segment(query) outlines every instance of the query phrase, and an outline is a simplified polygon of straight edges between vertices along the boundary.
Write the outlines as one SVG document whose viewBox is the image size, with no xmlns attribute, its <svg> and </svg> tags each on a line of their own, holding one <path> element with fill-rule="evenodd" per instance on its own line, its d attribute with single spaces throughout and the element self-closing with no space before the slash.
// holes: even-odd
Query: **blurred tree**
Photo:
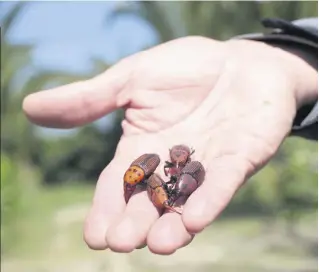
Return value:
<svg viewBox="0 0 319 272">
<path fill-rule="evenodd" d="M 109 20 L 123 16 L 136 16 L 150 24 L 158 35 L 159 43 L 165 42 L 169 40 L 188 35 L 201 35 L 218 39 L 228 39 L 235 35 L 251 32 L 262 31 L 260 20 L 265 17 L 277 17 L 289 20 L 297 19 L 308 16 L 317 16 L 318 1 L 287 1 L 283 2 L 259 1 L 218 1 L 214 2 L 206 1 L 181 1 L 177 2 L 143 1 L 127 1 L 119 3 L 110 15 Z"/>
<path fill-rule="evenodd" d="M 1 242 L 1 255 L 6 252 L 10 247 L 16 240 L 14 240 L 17 234 L 17 229 L 12 223 L 21 212 L 21 184 L 17 180 L 17 165 L 8 157 L 2 154 L 1 155 Z"/>
<path fill-rule="evenodd" d="M 97 128 L 94 124 L 88 125 L 80 129 L 75 139 L 73 137 L 55 141 L 46 141 L 46 146 L 45 151 L 46 157 L 45 161 L 48 162 L 43 166 L 45 175 L 44 178 L 45 183 L 50 184 L 55 184 L 63 182 L 70 182 L 79 181 L 96 183 L 97 178 L 106 165 L 111 161 L 115 153 L 116 147 L 122 133 L 122 129 L 120 124 L 123 117 L 123 111 L 120 110 L 115 112 L 112 116 L 110 128 L 101 130 Z"/>
<path fill-rule="evenodd" d="M 303 139 L 293 138 L 289 138 L 283 144 L 276 155 L 270 163 L 248 181 L 235 197 L 231 204 L 227 209 L 226 216 L 231 216 L 235 214 L 251 214 L 265 216 L 265 226 L 272 227 L 277 219 L 284 218 L 286 221 L 287 233 L 291 235 L 295 235 L 299 217 L 308 211 L 313 211 L 317 209 L 318 201 L 317 185 L 318 171 L 317 142 L 309 141 Z"/>
<path fill-rule="evenodd" d="M 95 180 L 97 176 L 112 158 L 121 134 L 120 122 L 122 117 L 122 111 L 117 111 L 110 120 L 112 129 L 107 131 L 102 131 L 93 124 L 79 129 L 77 134 L 72 136 L 72 138 L 60 139 L 56 141 L 38 136 L 36 132 L 36 127 L 29 122 L 21 110 L 21 105 L 24 97 L 31 92 L 43 89 L 49 85 L 60 85 L 84 79 L 106 70 L 110 66 L 100 59 L 92 58 L 92 72 L 85 75 L 74 74 L 67 72 L 44 70 L 38 71 L 32 62 L 31 55 L 34 45 L 16 44 L 9 41 L 10 32 L 19 16 L 29 3 L 22 2 L 14 4 L 7 14 L 1 18 L 1 24 L 3 28 L 1 39 L 1 65 L 2 69 L 1 86 L 1 124 L 2 128 L 1 139 L 2 143 L 1 152 L 6 154 L 18 162 L 30 163 L 42 170 L 44 183 L 49 184 L 58 183 L 73 180 Z M 26 71 L 31 72 L 23 82 L 23 76 Z M 24 84 L 18 84 L 21 80 Z"/>
<path fill-rule="evenodd" d="M 240 2 L 232 1 L 202 2 L 189 2 L 181 5 L 184 21 L 188 30 L 188 35 L 200 35 L 222 40 L 227 39 L 237 34 L 247 33 L 247 31 L 252 32 L 260 30 L 261 26 L 259 25 L 260 11 L 260 3 L 256 1 L 246 1 Z"/>
<path fill-rule="evenodd" d="M 260 14 L 262 18 L 267 17 L 275 17 L 284 19 L 289 20 L 295 20 L 307 17 L 316 17 L 318 16 L 317 12 L 318 8 L 318 1 L 279 1 L 269 2 L 264 1 L 260 2 L 260 10 Z"/>
<path fill-rule="evenodd" d="M 12 29 L 19 15 L 29 3 L 23 2 L 19 2 L 14 4 L 13 8 L 1 19 L 2 32 L 1 33 L 1 123 L 2 130 L 1 137 L 1 151 L 20 161 L 29 162 L 40 165 L 42 150 L 41 151 L 42 142 L 35 134 L 33 125 L 29 123 L 21 110 L 23 98 L 29 93 L 39 90 L 49 83 L 63 84 L 86 78 L 86 76 L 56 71 L 44 71 L 38 72 L 32 64 L 31 55 L 34 44 L 15 44 L 9 41 L 10 30 Z M 25 79 L 24 76 L 28 70 L 32 75 Z M 18 83 L 23 80 L 23 84 Z"/>
<path fill-rule="evenodd" d="M 306 141 L 301 139 L 297 140 L 292 138 L 286 141 L 281 151 L 282 153 L 282 159 L 273 162 L 277 170 L 277 183 L 278 185 L 277 190 L 279 193 L 280 208 L 277 212 L 281 213 L 285 218 L 287 222 L 287 230 L 288 234 L 295 235 L 295 227 L 297 224 L 299 217 L 307 210 L 313 210 L 317 208 L 318 202 L 318 186 L 317 182 L 318 178 L 318 170 L 317 143 Z"/>
<path fill-rule="evenodd" d="M 1 254 L 7 251 L 13 247 L 14 242 L 18 240 L 19 226 L 16 222 L 25 213 L 27 205 L 23 200 L 32 184 L 40 179 L 36 168 L 38 167 L 43 171 L 42 164 L 44 155 L 43 150 L 43 146 L 44 140 L 36 136 L 35 127 L 26 118 L 21 109 L 22 99 L 29 93 L 41 89 L 49 83 L 54 83 L 61 84 L 85 78 L 80 75 L 75 75 L 68 73 L 62 73 L 58 71 L 46 71 L 38 72 L 33 65 L 31 57 L 32 50 L 34 46 L 33 44 L 15 44 L 10 39 L 10 33 L 16 22 L 19 17 L 30 3 L 24 2 L 18 2 L 16 3 L 10 3 L 10 7 L 6 13 L 2 14 L 0 18 L 1 32 L 1 226 L 1 238 L 3 238 L 1 245 Z M 0 2 L 0 10 L 7 8 L 9 3 Z"/>
</svg>

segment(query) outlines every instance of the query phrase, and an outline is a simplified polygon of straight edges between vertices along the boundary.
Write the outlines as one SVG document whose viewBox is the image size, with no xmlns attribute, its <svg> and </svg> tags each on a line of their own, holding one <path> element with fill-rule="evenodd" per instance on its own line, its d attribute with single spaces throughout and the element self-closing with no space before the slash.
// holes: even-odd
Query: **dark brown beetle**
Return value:
<svg viewBox="0 0 319 272">
<path fill-rule="evenodd" d="M 195 151 L 195 150 L 189 148 L 188 146 L 184 145 L 176 145 L 169 149 L 170 159 L 172 161 L 165 161 L 164 172 L 167 177 L 169 173 L 172 176 L 177 176 L 179 175 L 182 168 L 191 160 L 190 157 Z M 166 169 L 168 168 L 169 170 Z"/>
<path fill-rule="evenodd" d="M 135 189 L 137 184 L 144 182 L 156 169 L 158 166 L 160 162 L 160 157 L 156 154 L 144 154 L 132 162 L 130 166 L 125 173 L 123 178 L 124 182 L 124 191 L 125 201 L 127 202 L 132 195 Z"/>
<path fill-rule="evenodd" d="M 192 194 L 202 183 L 204 181 L 205 175 L 205 170 L 202 164 L 198 161 L 194 161 L 187 163 L 185 167 L 182 169 L 180 174 L 176 182 L 173 186 L 171 194 L 169 201 L 169 205 L 171 206 L 180 198 L 186 198 Z"/>
<path fill-rule="evenodd" d="M 147 182 L 147 189 L 148 195 L 154 206 L 160 209 L 166 208 L 167 209 L 173 212 L 180 213 L 168 204 L 169 202 L 170 195 L 170 191 L 167 185 L 163 180 L 158 174 L 153 173 L 148 179 Z"/>
</svg>

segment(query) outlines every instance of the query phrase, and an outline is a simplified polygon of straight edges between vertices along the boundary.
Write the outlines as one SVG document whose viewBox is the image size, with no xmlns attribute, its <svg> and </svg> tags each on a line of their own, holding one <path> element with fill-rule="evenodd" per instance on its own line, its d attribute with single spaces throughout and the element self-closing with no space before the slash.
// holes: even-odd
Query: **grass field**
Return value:
<svg viewBox="0 0 319 272">
<path fill-rule="evenodd" d="M 264 227 L 264 221 L 260 218 L 240 218 L 220 219 L 204 232 L 198 235 L 190 245 L 169 256 L 160 256 L 151 254 L 147 248 L 137 250 L 130 254 L 119 254 L 108 251 L 102 251 L 96 252 L 88 249 L 82 239 L 82 224 L 93 194 L 93 186 L 74 186 L 32 190 L 26 200 L 26 205 L 31 212 L 19 218 L 16 222 L 19 231 L 16 244 L 9 253 L 3 256 L 1 264 L 3 272 L 105 272 L 166 271 L 200 272 L 217 271 L 225 272 L 232 271 L 258 272 L 276 271 L 317 271 L 317 217 L 315 213 L 305 215 L 296 229 L 299 236 L 292 238 L 285 234 L 284 222 L 278 221 L 276 225 L 268 231 Z"/>
</svg>

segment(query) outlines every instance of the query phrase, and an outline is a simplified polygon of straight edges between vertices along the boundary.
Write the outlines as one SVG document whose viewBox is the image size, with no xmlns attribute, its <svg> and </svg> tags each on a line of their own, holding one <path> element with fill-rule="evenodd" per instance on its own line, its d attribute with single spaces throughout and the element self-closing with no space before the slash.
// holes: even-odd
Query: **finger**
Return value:
<svg viewBox="0 0 319 272">
<path fill-rule="evenodd" d="M 155 206 L 151 203 L 145 190 L 140 189 L 139 191 L 131 197 L 126 207 L 125 212 L 121 217 L 119 221 L 115 222 L 111 226 L 107 232 L 106 236 L 106 240 L 108 245 L 111 250 L 118 252 L 130 252 L 139 247 L 145 242 L 147 235 L 149 230 L 153 224 L 159 217 L 159 213 Z"/>
<path fill-rule="evenodd" d="M 123 165 L 119 164 L 119 160 L 115 159 L 109 164 L 101 174 L 98 180 L 91 208 L 86 218 L 84 228 L 84 240 L 91 249 L 101 250 L 107 248 L 107 244 L 105 237 L 108 227 L 121 216 L 124 211 L 126 204 L 123 195 L 123 185 L 122 181 L 123 173 Z"/>
<path fill-rule="evenodd" d="M 147 244 L 150 251 L 156 254 L 167 255 L 173 254 L 176 250 L 190 243 L 194 236 L 187 231 L 183 223 L 180 215 L 172 212 L 168 212 L 158 219 L 150 231 L 147 238 Z"/>
<path fill-rule="evenodd" d="M 146 185 L 138 187 L 127 203 L 124 214 L 115 222 L 113 222 L 106 234 L 106 240 L 111 250 L 119 252 L 129 252 L 143 244 L 146 240 L 149 229 L 159 216 L 159 212 L 150 200 L 146 190 Z M 135 137 L 123 138 L 117 149 L 117 154 L 123 156 L 127 161 L 126 165 L 129 166 L 131 162 L 143 154 L 148 153 L 153 153 L 158 154 L 161 159 L 166 152 L 166 147 L 162 146 L 160 141 L 152 136 L 148 136 L 142 137 Z M 160 162 L 155 172 L 159 173 L 163 166 L 163 162 Z M 122 181 L 124 176 L 125 169 L 122 175 Z"/>
<path fill-rule="evenodd" d="M 242 158 L 237 158 L 234 156 L 227 156 L 223 158 L 217 159 L 210 164 L 207 170 L 205 181 L 188 199 L 184 207 L 182 218 L 186 228 L 191 233 L 197 233 L 201 231 L 211 223 L 222 211 L 230 201 L 237 190 L 246 179 L 247 173 L 251 172 L 251 165 Z"/>
<path fill-rule="evenodd" d="M 124 106 L 127 101 L 119 98 L 119 94 L 129 79 L 129 77 L 135 57 L 135 55 L 120 62 L 102 74 L 89 80 L 77 82 L 48 90 L 37 92 L 26 97 L 23 102 L 23 109 L 29 119 L 33 122 L 39 125 L 49 127 L 70 128 L 83 125 L 98 119 L 120 107 Z"/>
</svg>

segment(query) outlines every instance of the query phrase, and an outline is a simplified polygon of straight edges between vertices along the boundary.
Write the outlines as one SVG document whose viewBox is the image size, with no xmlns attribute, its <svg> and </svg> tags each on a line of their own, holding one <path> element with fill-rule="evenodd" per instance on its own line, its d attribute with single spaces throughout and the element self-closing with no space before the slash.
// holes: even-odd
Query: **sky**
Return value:
<svg viewBox="0 0 319 272">
<path fill-rule="evenodd" d="M 123 16 L 112 23 L 108 23 L 106 18 L 115 6 L 124 3 L 118 2 L 30 2 L 11 33 L 10 38 L 13 42 L 35 42 L 37 45 L 33 55 L 35 64 L 40 66 L 70 70 L 75 71 L 86 71 L 90 65 L 89 60 L 91 56 L 97 56 L 109 61 L 113 62 L 124 56 L 137 51 L 147 45 L 155 43 L 156 37 L 150 26 L 143 21 L 133 16 Z"/>
<path fill-rule="evenodd" d="M 9 36 L 10 41 L 17 43 L 35 43 L 35 48 L 32 55 L 35 66 L 40 69 L 55 69 L 73 72 L 85 72 L 91 70 L 90 57 L 98 57 L 108 62 L 113 63 L 124 57 L 140 50 L 145 47 L 156 43 L 156 35 L 150 26 L 142 20 L 134 16 L 123 16 L 110 22 L 105 19 L 116 6 L 124 3 L 121 2 L 45 2 L 30 2 L 18 19 Z M 64 135 L 65 131 L 46 129 L 41 131 L 45 134 Z M 13 3 L 7 3 L 2 12 L 3 14 Z M 105 118 L 97 124 L 105 125 L 109 119 Z M 66 131 L 67 134 L 72 131 Z"/>
</svg>

